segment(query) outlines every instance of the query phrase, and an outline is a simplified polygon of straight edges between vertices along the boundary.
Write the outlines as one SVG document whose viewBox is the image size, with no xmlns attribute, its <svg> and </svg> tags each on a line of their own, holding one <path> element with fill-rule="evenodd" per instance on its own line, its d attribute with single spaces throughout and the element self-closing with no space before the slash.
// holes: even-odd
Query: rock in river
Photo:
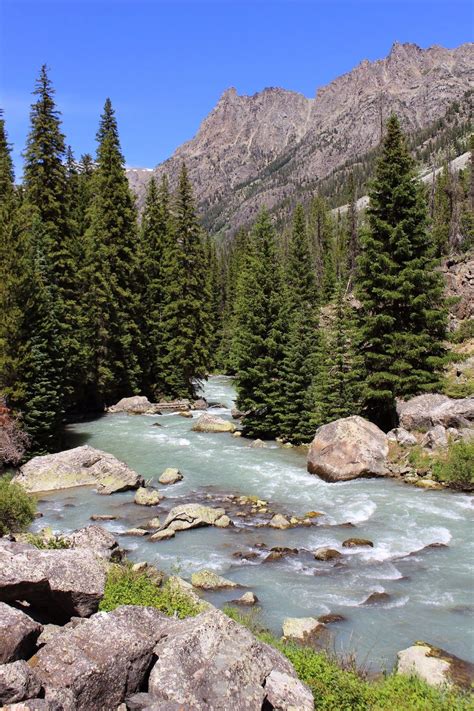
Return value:
<svg viewBox="0 0 474 711">
<path fill-rule="evenodd" d="M 211 508 L 198 503 L 190 503 L 181 505 L 173 508 L 169 513 L 162 528 L 174 531 L 180 531 L 192 528 L 204 526 L 217 525 L 225 517 L 225 510 L 222 508 Z"/>
<path fill-rule="evenodd" d="M 137 396 L 122 398 L 118 403 L 108 408 L 108 412 L 113 413 L 119 413 L 124 412 L 128 414 L 155 414 L 161 411 L 158 404 L 150 402 L 146 396 Z"/>
<path fill-rule="evenodd" d="M 228 432 L 232 433 L 235 432 L 236 428 L 235 424 L 222 418 L 208 414 L 202 414 L 197 420 L 191 430 L 198 432 Z"/>
<path fill-rule="evenodd" d="M 351 416 L 340 419 L 318 428 L 308 454 L 307 467 L 309 472 L 319 476 L 326 481 L 333 482 L 349 480 L 362 476 L 375 476 L 386 475 L 388 471 L 386 461 L 388 453 L 388 442 L 386 434 L 374 424 L 359 416 Z"/>
<path fill-rule="evenodd" d="M 218 575 L 212 571 L 205 569 L 192 574 L 191 579 L 191 584 L 195 587 L 207 590 L 214 590 L 228 588 L 235 588 L 239 586 L 236 583 Z"/>
<path fill-rule="evenodd" d="M 425 642 L 420 642 L 408 648 L 398 652 L 397 673 L 409 675 L 415 674 L 432 686 L 450 686 L 454 684 L 469 689 L 474 679 L 474 665 L 458 658 Z"/>
<path fill-rule="evenodd" d="M 150 487 L 140 487 L 136 492 L 134 499 L 134 503 L 138 505 L 147 506 L 154 506 L 158 505 L 163 498 L 163 494 L 156 490 Z"/>
<path fill-rule="evenodd" d="M 163 471 L 158 480 L 160 484 L 166 485 L 170 485 L 178 482 L 183 479 L 183 475 L 178 469 L 169 467 Z"/>
<path fill-rule="evenodd" d="M 320 622 L 315 618 L 311 617 L 304 618 L 285 618 L 282 625 L 283 636 L 285 640 L 295 640 L 301 642 L 306 642 L 313 639 L 325 630 L 325 625 Z"/>
<path fill-rule="evenodd" d="M 359 538 L 350 538 L 345 540 L 341 545 L 346 548 L 361 547 L 373 547 L 373 542 L 367 539 Z"/>
<path fill-rule="evenodd" d="M 342 557 L 341 553 L 335 549 L 327 548 L 320 548 L 314 552 L 314 559 L 321 561 L 328 561 L 338 559 Z"/>
<path fill-rule="evenodd" d="M 137 488 L 143 485 L 142 477 L 112 455 L 86 445 L 75 448 L 58 453 L 35 457 L 21 467 L 20 472 L 15 478 L 16 482 L 20 484 L 30 493 L 64 489 L 79 486 L 96 486 L 99 494 L 110 494 Z"/>
</svg>

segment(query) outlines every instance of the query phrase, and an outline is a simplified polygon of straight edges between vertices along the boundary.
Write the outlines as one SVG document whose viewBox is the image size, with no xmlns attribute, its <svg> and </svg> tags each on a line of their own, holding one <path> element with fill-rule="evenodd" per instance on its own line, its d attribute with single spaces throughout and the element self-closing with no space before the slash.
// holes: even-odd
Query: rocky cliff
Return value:
<svg viewBox="0 0 474 711">
<path fill-rule="evenodd" d="M 407 132 L 423 128 L 442 116 L 453 102 L 462 98 L 474 85 L 474 44 L 465 44 L 453 50 L 438 46 L 422 49 L 416 45 L 395 43 L 386 59 L 371 62 L 364 60 L 356 68 L 317 91 L 315 98 L 308 98 L 298 93 L 276 88 L 268 88 L 252 96 L 239 96 L 234 87 L 225 91 L 217 105 L 203 121 L 195 137 L 178 148 L 172 156 L 152 172 L 159 178 L 166 172 L 174 185 L 183 160 L 187 164 L 195 189 L 198 205 L 207 227 L 214 232 L 225 231 L 252 220 L 262 205 L 273 207 L 298 191 L 312 190 L 318 180 L 327 176 L 348 159 L 364 154 L 379 143 L 382 122 L 393 111 L 399 115 Z M 141 203 L 151 171 L 130 171 L 130 181 Z"/>
</svg>

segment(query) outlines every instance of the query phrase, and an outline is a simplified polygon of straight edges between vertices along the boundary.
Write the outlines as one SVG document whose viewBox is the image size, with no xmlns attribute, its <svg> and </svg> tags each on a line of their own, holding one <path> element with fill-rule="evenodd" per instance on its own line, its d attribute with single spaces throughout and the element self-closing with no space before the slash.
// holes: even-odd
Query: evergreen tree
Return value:
<svg viewBox="0 0 474 711">
<path fill-rule="evenodd" d="M 223 322 L 222 324 L 223 314 L 222 283 L 220 266 L 215 243 L 212 238 L 208 237 L 205 244 L 206 254 L 209 299 L 208 306 L 208 312 L 209 324 L 213 324 L 210 330 L 209 343 L 209 365 L 213 370 L 217 368 L 219 363 L 219 349 L 222 337 Z"/>
<path fill-rule="evenodd" d="M 317 281 L 320 294 L 320 298 L 322 302 L 327 302 L 332 296 L 335 284 L 334 241 L 334 226 L 332 217 L 328 206 L 326 200 L 318 195 L 313 199 L 310 209 L 310 232 L 312 236 L 313 255 L 316 269 Z"/>
<path fill-rule="evenodd" d="M 87 395 L 91 406 L 100 408 L 138 391 L 141 377 L 140 364 L 142 349 L 139 329 L 138 298 L 137 290 L 138 276 L 136 213 L 133 198 L 129 188 L 120 146 L 117 124 L 111 101 L 107 98 L 97 134 L 98 146 L 96 166 L 93 175 L 93 195 L 88 215 L 89 227 L 86 234 L 87 272 L 88 291 L 86 297 L 88 333 L 88 362 Z"/>
<path fill-rule="evenodd" d="M 143 389 L 146 394 L 155 399 L 164 391 L 161 362 L 163 348 L 161 331 L 165 284 L 165 263 L 166 255 L 170 248 L 170 200 L 167 179 L 164 175 L 159 189 L 153 176 L 149 182 L 141 225 L 140 246 L 140 268 L 142 279 L 142 296 L 143 332 L 146 338 L 146 344 L 142 369 Z"/>
<path fill-rule="evenodd" d="M 360 332 L 358 328 L 356 316 L 351 307 L 341 285 L 338 285 L 329 322 L 322 335 L 318 356 L 318 369 L 311 395 L 314 404 L 313 409 L 312 425 L 316 427 L 336 419 L 361 413 L 362 403 L 363 361 L 360 351 Z"/>
<path fill-rule="evenodd" d="M 173 212 L 172 237 L 165 259 L 164 274 L 163 316 L 161 333 L 163 354 L 161 360 L 162 373 L 166 395 L 173 397 L 194 397 L 196 393 L 196 382 L 205 378 L 209 365 L 209 346 L 211 329 L 209 319 L 208 305 L 209 299 L 206 257 L 203 236 L 196 214 L 192 192 L 185 165 L 183 163 Z"/>
<path fill-rule="evenodd" d="M 236 234 L 227 249 L 227 253 L 223 256 L 221 268 L 222 272 L 222 297 L 223 303 L 221 324 L 222 322 L 221 338 L 217 357 L 218 366 L 226 373 L 235 374 L 237 370 L 237 354 L 233 350 L 234 341 L 233 337 L 235 330 L 235 306 L 237 282 L 241 274 L 247 251 L 249 238 L 247 232 L 241 228 Z"/>
<path fill-rule="evenodd" d="M 303 206 L 299 204 L 294 211 L 293 220 L 293 227 L 288 249 L 287 285 L 288 289 L 288 305 L 291 310 L 300 308 L 307 309 L 314 306 L 317 300 L 317 289 L 315 275 L 312 265 L 310 248 L 306 225 L 306 217 Z"/>
<path fill-rule="evenodd" d="M 233 349 L 237 367 L 237 406 L 247 413 L 243 421 L 245 435 L 253 436 L 273 437 L 279 434 L 279 422 L 278 401 L 283 353 L 283 335 L 285 331 L 283 317 L 283 290 L 280 264 L 278 260 L 274 232 L 267 212 L 263 211 L 255 224 L 251 238 L 248 242 L 245 256 L 241 263 L 236 292 Z"/>
<path fill-rule="evenodd" d="M 347 268 L 349 274 L 353 280 L 356 274 L 357 259 L 359 255 L 358 215 L 357 214 L 357 202 L 354 174 L 352 170 L 349 177 L 349 202 L 348 209 L 347 232 Z"/>
<path fill-rule="evenodd" d="M 442 296 L 443 288 L 442 277 L 436 270 L 433 246 L 427 231 L 426 207 L 421 186 L 416 177 L 415 166 L 409 154 L 396 116 L 392 116 L 388 121 L 386 134 L 370 193 L 370 204 L 368 210 L 368 229 L 363 235 L 361 257 L 359 261 L 360 277 L 360 296 L 363 308 L 363 338 L 366 376 L 364 398 L 365 409 L 369 417 L 387 429 L 396 423 L 395 398 L 412 396 L 435 388 L 439 380 L 438 374 L 444 352 L 442 341 L 445 334 L 446 315 Z"/>
</svg>

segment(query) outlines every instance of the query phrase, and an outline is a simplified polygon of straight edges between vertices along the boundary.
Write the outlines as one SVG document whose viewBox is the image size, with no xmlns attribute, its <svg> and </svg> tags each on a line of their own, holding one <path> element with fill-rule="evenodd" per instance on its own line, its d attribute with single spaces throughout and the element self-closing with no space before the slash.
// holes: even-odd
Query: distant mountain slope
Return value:
<svg viewBox="0 0 474 711">
<path fill-rule="evenodd" d="M 216 106 L 202 123 L 195 137 L 178 148 L 171 158 L 155 168 L 156 178 L 167 172 L 173 186 L 183 160 L 187 164 L 194 187 L 199 208 L 206 226 L 214 233 L 225 233 L 251 221 L 262 205 L 277 208 L 294 195 L 313 190 L 318 182 L 329 176 L 346 163 L 372 150 L 379 142 L 382 122 L 394 111 L 399 115 L 406 131 L 414 131 L 425 128 L 444 115 L 453 102 L 461 100 L 474 85 L 474 44 L 465 44 L 453 50 L 435 46 L 424 50 L 413 44 L 394 44 L 387 58 L 373 62 L 363 61 L 353 70 L 320 89 L 312 100 L 297 93 L 277 88 L 266 89 L 252 96 L 239 96 L 233 87 L 224 93 Z M 141 204 L 150 172 L 135 170 L 128 175 Z"/>
</svg>

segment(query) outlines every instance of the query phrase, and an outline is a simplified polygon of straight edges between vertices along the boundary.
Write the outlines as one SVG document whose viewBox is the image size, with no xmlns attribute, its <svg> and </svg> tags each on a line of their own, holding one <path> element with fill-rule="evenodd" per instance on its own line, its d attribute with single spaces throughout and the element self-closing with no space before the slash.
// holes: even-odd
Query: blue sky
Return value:
<svg viewBox="0 0 474 711">
<path fill-rule="evenodd" d="M 227 87 L 235 86 L 239 93 L 251 94 L 268 86 L 279 86 L 313 96 L 317 88 L 366 59 L 384 58 L 394 40 L 413 42 L 423 47 L 436 44 L 452 47 L 473 39 L 473 0 L 468 0 L 238 0 L 0 0 L 0 105 L 4 110 L 18 173 L 21 168 L 21 154 L 28 129 L 28 115 L 35 78 L 42 63 L 49 65 L 63 119 L 63 128 L 76 154 L 94 151 L 98 120 L 105 98 L 110 95 L 118 117 L 121 141 L 128 165 L 150 167 L 169 156 L 178 145 L 194 135 L 200 123 Z"/>
</svg>

